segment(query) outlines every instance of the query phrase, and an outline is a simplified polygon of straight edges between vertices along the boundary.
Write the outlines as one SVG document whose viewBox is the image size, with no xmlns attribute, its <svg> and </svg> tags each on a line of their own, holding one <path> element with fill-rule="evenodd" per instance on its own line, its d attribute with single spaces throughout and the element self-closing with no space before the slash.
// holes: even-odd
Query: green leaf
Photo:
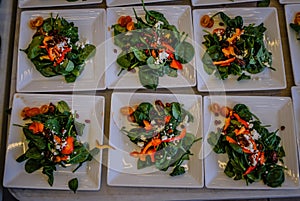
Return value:
<svg viewBox="0 0 300 201">
<path fill-rule="evenodd" d="M 70 190 L 72 190 L 75 194 L 78 188 L 78 179 L 76 178 L 72 178 L 74 179 L 69 180 L 68 185 Z"/>
<path fill-rule="evenodd" d="M 70 60 L 68 60 L 67 67 L 66 65 L 65 71 L 70 72 L 74 69 L 74 63 Z"/>
<path fill-rule="evenodd" d="M 86 147 L 82 146 L 73 150 L 75 151 L 72 153 L 76 152 L 76 154 L 72 154 L 69 161 L 67 161 L 71 164 L 76 164 L 86 161 L 89 156 L 89 152 Z"/>
<path fill-rule="evenodd" d="M 179 103 L 175 102 L 174 101 L 171 105 L 172 115 L 175 119 L 179 119 L 181 116 L 181 107 Z"/>
<path fill-rule="evenodd" d="M 33 148 L 29 148 L 26 152 L 25 154 L 27 158 L 37 159 L 38 160 L 43 158 L 44 156 L 42 155 L 40 150 L 36 147 L 31 147 Z"/>
<path fill-rule="evenodd" d="M 180 61 L 180 63 L 184 64 L 190 62 L 193 58 L 195 54 L 195 51 L 193 46 L 189 43 L 185 41 L 176 46 L 175 51 L 175 56 L 176 60 Z"/>
<path fill-rule="evenodd" d="M 296 24 L 292 23 L 290 23 L 290 26 L 294 31 L 299 32 L 300 32 L 300 26 Z"/>
<path fill-rule="evenodd" d="M 96 51 L 96 47 L 94 45 L 90 44 L 86 44 L 84 48 L 83 49 L 79 51 L 79 56 L 78 58 L 80 62 L 83 62 L 89 59 L 95 55 Z"/>
<path fill-rule="evenodd" d="M 47 147 L 47 143 L 45 138 L 42 136 L 34 134 L 27 128 L 23 128 L 23 132 L 27 139 L 31 141 L 39 150 L 43 150 Z"/>
<path fill-rule="evenodd" d="M 251 76 L 247 75 L 244 73 L 240 76 L 239 76 L 237 80 L 239 81 L 243 80 L 247 80 L 251 79 Z"/>
<path fill-rule="evenodd" d="M 45 123 L 44 125 L 46 129 L 48 129 L 56 133 L 60 133 L 61 129 L 61 126 L 59 121 L 55 118 L 53 119 L 48 119 Z"/>
<path fill-rule="evenodd" d="M 134 47 L 129 48 L 131 49 L 131 52 L 132 50 L 136 58 L 140 61 L 144 62 L 146 61 L 148 57 L 147 56 L 144 52 L 144 51 L 138 49 Z"/>
<path fill-rule="evenodd" d="M 35 159 L 28 159 L 25 164 L 25 171 L 28 173 L 32 173 L 41 168 L 42 166 L 40 163 L 40 161 Z"/>
<path fill-rule="evenodd" d="M 151 162 L 151 159 L 149 155 L 148 156 L 147 154 L 146 159 L 145 161 L 141 161 L 139 158 L 137 164 L 137 169 L 142 169 L 146 167 L 148 167 L 154 164 Z"/>
<path fill-rule="evenodd" d="M 27 56 L 30 60 L 35 58 L 39 56 L 40 56 L 40 55 L 42 51 L 42 50 L 39 46 L 41 45 L 44 38 L 44 37 L 40 35 L 41 36 L 35 36 L 32 40 L 28 47 L 25 51 L 27 54 Z"/>
<path fill-rule="evenodd" d="M 276 166 L 270 170 L 268 170 L 268 172 L 265 178 L 264 179 L 265 184 L 269 186 L 274 188 L 275 187 L 280 187 L 284 181 L 285 179 L 285 175 L 282 167 L 278 166 Z"/>
<path fill-rule="evenodd" d="M 158 69 L 164 66 L 163 64 L 155 64 L 155 60 L 153 56 L 152 56 L 148 58 L 147 61 L 147 65 L 152 69 Z"/>
<path fill-rule="evenodd" d="M 270 4 L 270 0 L 262 0 L 258 2 L 257 5 L 259 7 L 268 7 Z"/>
<path fill-rule="evenodd" d="M 79 123 L 81 122 L 74 121 L 75 129 L 76 129 L 76 133 L 80 136 L 84 135 L 83 134 L 84 128 L 85 128 L 85 124 L 83 123 Z"/>
<path fill-rule="evenodd" d="M 42 173 L 48 176 L 48 182 L 50 186 L 53 186 L 54 180 L 53 171 L 57 169 L 55 167 L 54 165 L 52 166 L 45 166 L 43 169 Z"/>
<path fill-rule="evenodd" d="M 65 101 L 59 101 L 57 104 L 57 108 L 60 113 L 69 112 L 70 110 L 69 106 L 68 105 Z"/>
<path fill-rule="evenodd" d="M 156 89 L 159 83 L 159 77 L 151 71 L 150 72 L 147 68 L 143 67 L 139 69 L 139 78 L 140 82 L 145 88 L 152 89 Z"/>
<path fill-rule="evenodd" d="M 181 175 L 185 173 L 185 168 L 181 166 L 176 166 L 170 174 L 170 176 L 176 176 Z"/>
<path fill-rule="evenodd" d="M 25 161 L 29 158 L 25 155 L 27 154 L 25 153 L 23 154 L 16 159 L 16 161 L 20 163 Z"/>
<path fill-rule="evenodd" d="M 120 67 L 126 70 L 130 70 L 131 68 L 134 57 L 134 54 L 132 52 L 128 53 L 122 52 L 118 57 L 116 61 L 118 65 L 122 66 Z"/>
</svg>

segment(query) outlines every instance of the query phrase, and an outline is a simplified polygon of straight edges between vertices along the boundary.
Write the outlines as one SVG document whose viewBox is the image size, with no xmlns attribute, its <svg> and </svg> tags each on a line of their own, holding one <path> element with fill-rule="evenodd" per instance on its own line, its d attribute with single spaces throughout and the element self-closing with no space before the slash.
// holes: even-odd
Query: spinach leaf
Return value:
<svg viewBox="0 0 300 201">
<path fill-rule="evenodd" d="M 72 190 L 75 194 L 78 188 L 78 179 L 76 178 L 72 178 L 74 179 L 69 180 L 68 185 L 70 190 Z"/>
<path fill-rule="evenodd" d="M 31 147 L 33 148 L 29 148 L 26 152 L 25 154 L 26 158 L 29 158 L 38 160 L 43 158 L 43 156 L 40 151 L 37 147 Z"/>
<path fill-rule="evenodd" d="M 23 132 L 27 139 L 31 141 L 39 150 L 44 150 L 46 148 L 47 144 L 46 139 L 42 136 L 34 134 L 27 128 L 24 127 L 23 130 Z"/>
<path fill-rule="evenodd" d="M 179 119 L 181 116 L 181 107 L 179 103 L 177 102 L 173 102 L 171 105 L 172 115 L 175 119 Z"/>
<path fill-rule="evenodd" d="M 148 57 L 146 55 L 143 51 L 138 49 L 134 47 L 129 48 L 131 49 L 131 52 L 132 50 L 135 56 L 139 61 L 144 62 L 146 61 Z"/>
<path fill-rule="evenodd" d="M 65 101 L 59 101 L 57 105 L 57 108 L 60 113 L 69 112 L 70 110 L 69 106 L 68 105 Z"/>
<path fill-rule="evenodd" d="M 32 173 L 41 168 L 42 166 L 39 161 L 40 160 L 32 159 L 28 159 L 25 164 L 25 171 L 28 173 Z"/>
<path fill-rule="evenodd" d="M 175 49 L 175 56 L 176 60 L 180 61 L 183 64 L 190 62 L 193 58 L 195 53 L 194 47 L 189 43 L 185 41 L 182 41 L 184 42 L 178 44 Z"/>
<path fill-rule="evenodd" d="M 95 55 L 96 51 L 96 47 L 94 45 L 90 44 L 86 44 L 84 48 L 79 50 L 78 60 L 78 64 L 82 64 L 83 63 L 87 60 L 88 60 Z"/>
<path fill-rule="evenodd" d="M 139 79 L 141 84 L 145 87 L 149 89 L 156 89 L 159 83 L 159 77 L 150 69 L 144 66 L 144 67 L 139 68 Z"/>
<path fill-rule="evenodd" d="M 27 49 L 26 48 L 25 52 L 27 55 L 27 56 L 30 60 L 35 58 L 39 56 L 41 54 L 42 50 L 40 47 L 39 49 L 39 47 L 42 42 L 44 38 L 44 37 L 40 35 L 41 36 L 37 36 L 33 37 L 33 38 Z"/>
<path fill-rule="evenodd" d="M 185 173 L 185 168 L 181 166 L 176 166 L 170 174 L 170 176 L 176 176 L 181 175 Z"/>
<path fill-rule="evenodd" d="M 269 186 L 272 187 L 277 187 L 281 186 L 285 179 L 285 175 L 282 167 L 278 166 L 276 166 L 270 170 L 268 170 L 268 172 L 264 179 L 264 183 Z"/>
<path fill-rule="evenodd" d="M 48 175 L 48 182 L 50 186 L 53 186 L 54 178 L 54 177 L 53 173 L 56 169 L 54 165 L 52 166 L 44 166 L 42 173 L 46 175 L 47 177 Z"/>
</svg>

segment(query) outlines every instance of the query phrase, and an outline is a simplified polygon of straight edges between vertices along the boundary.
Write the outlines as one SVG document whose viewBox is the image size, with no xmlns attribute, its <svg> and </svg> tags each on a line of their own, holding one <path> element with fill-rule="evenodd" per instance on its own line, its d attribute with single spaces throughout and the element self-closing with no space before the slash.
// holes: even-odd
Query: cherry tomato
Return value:
<svg viewBox="0 0 300 201">
<path fill-rule="evenodd" d="M 71 154 L 73 152 L 74 148 L 74 142 L 73 144 L 74 140 L 73 137 L 67 137 L 66 142 L 66 144 L 62 149 L 61 153 L 67 155 Z"/>
</svg>

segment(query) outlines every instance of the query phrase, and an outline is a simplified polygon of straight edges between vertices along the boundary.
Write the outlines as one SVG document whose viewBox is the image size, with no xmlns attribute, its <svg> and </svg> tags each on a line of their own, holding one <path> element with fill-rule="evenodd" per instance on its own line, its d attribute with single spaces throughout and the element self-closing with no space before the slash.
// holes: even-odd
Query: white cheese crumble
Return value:
<svg viewBox="0 0 300 201">
<path fill-rule="evenodd" d="M 144 142 L 138 142 L 137 145 L 142 148 L 143 146 L 144 148 Z"/>
<path fill-rule="evenodd" d="M 261 137 L 259 133 L 257 133 L 257 131 L 253 129 L 251 132 L 251 136 L 252 135 L 254 140 L 257 140 Z"/>
<path fill-rule="evenodd" d="M 155 29 L 160 29 L 160 26 L 163 25 L 164 25 L 164 23 L 160 21 L 158 21 L 154 26 Z"/>
</svg>

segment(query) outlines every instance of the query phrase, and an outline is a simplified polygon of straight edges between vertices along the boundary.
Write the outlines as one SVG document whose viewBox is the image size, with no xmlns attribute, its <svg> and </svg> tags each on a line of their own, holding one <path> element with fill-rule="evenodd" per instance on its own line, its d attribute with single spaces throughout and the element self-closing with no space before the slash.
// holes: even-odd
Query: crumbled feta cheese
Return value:
<svg viewBox="0 0 300 201">
<path fill-rule="evenodd" d="M 168 137 L 166 136 L 162 136 L 161 139 L 163 141 L 168 139 Z"/>
<path fill-rule="evenodd" d="M 158 21 L 154 26 L 155 29 L 160 29 L 160 26 L 163 25 L 164 25 L 164 23 L 160 21 Z"/>
<path fill-rule="evenodd" d="M 142 148 L 143 146 L 144 148 L 144 142 L 138 142 L 137 145 Z"/>
<path fill-rule="evenodd" d="M 142 141 L 146 141 L 147 140 L 145 136 L 143 135 L 141 135 L 141 139 Z"/>
<path fill-rule="evenodd" d="M 169 156 L 168 155 L 166 159 L 168 160 L 171 160 L 171 157 Z"/>
<path fill-rule="evenodd" d="M 257 132 L 254 128 L 251 132 L 251 136 L 252 135 L 254 140 L 257 140 L 261 137 L 259 133 L 257 133 Z"/>
</svg>

